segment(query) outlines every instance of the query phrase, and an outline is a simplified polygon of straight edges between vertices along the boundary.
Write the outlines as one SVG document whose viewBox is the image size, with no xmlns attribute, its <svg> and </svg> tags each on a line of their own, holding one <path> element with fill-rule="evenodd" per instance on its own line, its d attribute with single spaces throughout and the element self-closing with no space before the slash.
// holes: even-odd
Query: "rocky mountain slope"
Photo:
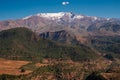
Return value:
<svg viewBox="0 0 120 80">
<path fill-rule="evenodd" d="M 43 58 L 58 59 L 65 60 L 63 59 L 68 60 L 78 61 L 85 60 L 94 59 L 98 56 L 92 49 L 87 46 L 83 45 L 77 46 L 68 45 L 64 45 L 59 43 L 57 43 L 53 41 L 41 38 L 33 32 L 30 30 L 26 28 L 16 28 L 12 29 L 6 30 L 0 32 L 0 56 L 4 58 L 18 60 L 24 60 L 35 61 L 39 61 L 43 59 Z"/>
</svg>

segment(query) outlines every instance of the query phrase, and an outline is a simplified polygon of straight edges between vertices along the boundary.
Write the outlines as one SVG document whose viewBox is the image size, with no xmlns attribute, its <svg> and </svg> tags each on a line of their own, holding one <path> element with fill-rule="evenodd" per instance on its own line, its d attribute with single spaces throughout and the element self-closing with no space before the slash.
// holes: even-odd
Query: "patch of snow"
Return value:
<svg viewBox="0 0 120 80">
<path fill-rule="evenodd" d="M 95 21 L 96 20 L 99 19 L 97 17 L 93 17 Z"/>
<path fill-rule="evenodd" d="M 58 13 L 42 13 L 35 15 L 41 17 L 49 18 L 53 20 L 55 19 L 59 19 L 65 15 L 65 13 L 62 12 Z"/>
<path fill-rule="evenodd" d="M 85 17 L 81 15 L 76 15 L 75 14 L 74 19 L 78 18 L 76 19 L 81 19 Z"/>
<path fill-rule="evenodd" d="M 107 18 L 108 22 L 110 19 L 111 18 Z"/>
<path fill-rule="evenodd" d="M 24 20 L 28 19 L 33 16 L 32 15 L 22 18 Z"/>
</svg>

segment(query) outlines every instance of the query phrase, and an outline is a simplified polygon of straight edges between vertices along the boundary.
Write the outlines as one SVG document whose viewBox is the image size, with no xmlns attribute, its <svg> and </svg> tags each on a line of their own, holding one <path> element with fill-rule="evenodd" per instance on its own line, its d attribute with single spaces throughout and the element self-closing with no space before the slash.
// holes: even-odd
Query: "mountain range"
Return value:
<svg viewBox="0 0 120 80">
<path fill-rule="evenodd" d="M 12 28 L 17 27 L 25 27 L 29 28 L 38 33 L 49 32 L 54 32 L 62 30 L 64 30 L 76 35 L 78 34 L 82 36 L 95 35 L 119 35 L 120 33 L 119 34 L 120 27 L 119 29 L 120 23 L 120 19 L 107 18 L 93 17 L 82 15 L 80 15 L 68 12 L 61 12 L 57 13 L 42 13 L 26 17 L 22 19 L 12 20 L 1 21 L 0 24 L 0 31 L 3 30 Z"/>
<path fill-rule="evenodd" d="M 115 47 L 118 46 L 119 46 L 120 26 L 120 19 L 110 18 L 105 18 L 88 16 L 77 14 L 75 14 L 71 12 L 61 12 L 57 13 L 41 13 L 34 15 L 28 16 L 24 18 L 15 20 L 11 20 L 1 21 L 0 24 L 0 31 L 9 29 L 19 27 L 25 27 L 30 29 L 38 35 L 43 38 L 51 40 L 74 45 L 78 45 L 83 44 L 91 47 L 96 49 L 101 52 L 102 50 L 102 53 L 119 53 L 119 47 Z M 110 46 L 111 47 L 115 48 L 111 50 Z M 104 45 L 104 46 L 102 45 L 103 43 Z M 115 36 L 115 40 L 114 38 Z M 112 46 L 111 45 L 112 43 Z"/>
</svg>

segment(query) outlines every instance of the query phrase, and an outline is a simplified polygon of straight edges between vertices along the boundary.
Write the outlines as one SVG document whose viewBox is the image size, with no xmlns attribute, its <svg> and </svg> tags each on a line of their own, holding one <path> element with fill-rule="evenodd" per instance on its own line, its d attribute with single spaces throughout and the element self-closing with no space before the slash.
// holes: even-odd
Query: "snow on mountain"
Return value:
<svg viewBox="0 0 120 80">
<path fill-rule="evenodd" d="M 60 12 L 58 13 L 40 13 L 35 16 L 37 16 L 46 18 L 54 20 L 59 19 L 65 16 L 71 17 L 73 14 L 68 12 Z"/>
<path fill-rule="evenodd" d="M 29 18 L 33 16 L 32 15 L 28 16 L 21 19 L 25 20 Z"/>
<path fill-rule="evenodd" d="M 96 20 L 99 19 L 97 17 L 93 17 L 95 21 Z"/>
<path fill-rule="evenodd" d="M 35 15 L 37 16 L 51 19 L 53 20 L 62 18 L 67 16 L 68 17 L 71 19 L 81 19 L 85 17 L 81 15 L 74 15 L 73 13 L 69 12 L 60 12 L 58 13 L 42 13 Z"/>
<path fill-rule="evenodd" d="M 35 15 L 37 16 L 46 18 L 53 19 L 53 20 L 56 19 L 60 19 L 63 15 L 64 17 L 64 13 L 60 12 L 62 13 L 42 13 Z"/>
<path fill-rule="evenodd" d="M 60 12 L 58 13 L 39 13 L 35 15 L 34 16 L 42 17 L 45 18 L 53 20 L 60 19 L 64 17 L 68 17 L 70 19 L 81 19 L 85 17 L 82 15 L 74 15 L 73 13 L 69 12 Z M 32 17 L 32 15 L 28 16 L 22 19 L 24 20 L 29 18 Z"/>
<path fill-rule="evenodd" d="M 35 15 L 33 15 L 34 16 L 45 18 L 50 20 L 54 20 L 61 21 L 60 19 L 65 19 L 66 18 L 70 20 L 68 21 L 73 21 L 75 19 L 80 19 L 78 20 L 83 19 L 85 18 L 86 19 L 91 19 L 92 21 L 103 20 L 107 20 L 107 21 L 111 19 L 109 18 L 103 18 L 92 16 L 87 16 L 78 14 L 74 14 L 71 12 L 59 12 L 57 13 L 39 13 Z M 29 19 L 31 16 L 32 18 L 32 15 L 28 16 L 22 19 L 24 20 Z"/>
<path fill-rule="evenodd" d="M 81 15 L 80 15 L 76 15 L 75 14 L 74 19 L 81 19 L 85 17 Z"/>
<path fill-rule="evenodd" d="M 111 18 L 107 18 L 108 22 L 110 19 Z"/>
</svg>

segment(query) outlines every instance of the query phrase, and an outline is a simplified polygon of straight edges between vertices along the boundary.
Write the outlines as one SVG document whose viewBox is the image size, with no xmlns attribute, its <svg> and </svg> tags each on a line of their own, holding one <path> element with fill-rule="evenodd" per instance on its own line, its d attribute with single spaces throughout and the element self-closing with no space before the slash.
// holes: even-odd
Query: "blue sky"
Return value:
<svg viewBox="0 0 120 80">
<path fill-rule="evenodd" d="M 23 17 L 36 14 L 39 13 L 57 12 L 72 12 L 78 14 L 82 14 L 90 16 L 106 17 L 115 18 L 120 18 L 120 0 L 0 0 L 0 20 L 15 19 L 23 18 Z M 69 3 L 65 5 L 65 3 L 63 6 L 62 2 L 69 2 Z"/>
</svg>

